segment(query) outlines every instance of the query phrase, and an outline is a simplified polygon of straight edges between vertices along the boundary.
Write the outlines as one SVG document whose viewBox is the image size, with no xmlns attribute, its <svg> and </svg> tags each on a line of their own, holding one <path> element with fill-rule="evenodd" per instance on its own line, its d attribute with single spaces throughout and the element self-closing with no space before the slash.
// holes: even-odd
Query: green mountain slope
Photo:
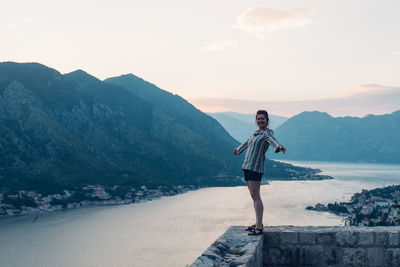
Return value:
<svg viewBox="0 0 400 267">
<path fill-rule="evenodd" d="M 173 143 L 181 150 L 189 151 L 201 158 L 206 150 L 214 152 L 207 155 L 213 157 L 213 161 L 224 167 L 237 175 L 242 176 L 241 166 L 245 152 L 239 157 L 232 156 L 233 148 L 240 144 L 228 134 L 221 125 L 216 120 L 201 112 L 181 97 L 170 93 L 132 74 L 116 77 L 106 79 L 105 82 L 119 85 L 123 87 L 154 105 L 154 115 L 157 120 L 155 125 L 157 130 L 151 130 L 156 133 L 158 137 L 169 142 L 176 140 L 182 141 Z M 288 164 L 266 160 L 266 167 L 264 177 L 271 179 L 287 180 L 300 179 L 323 179 L 327 177 L 315 175 L 319 171 L 298 167 Z M 179 121 L 180 125 L 179 130 L 170 129 L 172 121 L 176 125 Z M 283 117 L 277 117 L 273 116 L 274 119 L 286 119 Z M 227 174 L 220 171 L 219 176 L 223 176 Z M 252 132 L 251 131 L 246 133 L 247 138 Z M 243 114 L 235 113 L 239 115 L 243 115 L 248 118 L 247 114 Z M 197 140 L 193 142 L 187 140 Z M 218 155 L 214 159 L 213 155 Z M 190 139 L 186 138 L 190 135 Z"/>
<path fill-rule="evenodd" d="M 152 126 L 152 133 L 159 138 L 173 144 L 181 150 L 194 155 L 198 158 L 208 158 L 213 160 L 209 164 L 217 166 L 222 166 L 235 172 L 240 164 L 240 160 L 232 155 L 233 148 L 237 146 L 238 142 L 230 136 L 222 126 L 214 119 L 198 110 L 192 105 L 178 95 L 174 95 L 154 85 L 139 78 L 132 74 L 118 76 L 104 80 L 107 83 L 118 85 L 128 90 L 134 94 L 154 105 L 154 120 Z"/>
<path fill-rule="evenodd" d="M 185 127 L 172 118 L 168 118 L 169 126 L 167 132 L 176 132 L 175 138 L 170 142 L 160 137 L 164 129 L 160 126 L 167 121 L 159 122 L 159 115 L 153 105 L 126 90 L 122 87 L 103 82 L 82 71 L 76 71 L 65 75 L 39 64 L 0 63 L 0 70 L 0 120 L 0 152 L 1 162 L 0 185 L 3 191 L 21 189 L 33 189 L 44 192 L 77 187 L 90 183 L 136 185 L 174 184 L 215 185 L 220 184 L 215 177 L 219 174 L 232 174 L 232 163 L 219 158 L 214 152 L 202 146 L 203 139 L 186 131 Z M 174 143 L 187 145 L 192 147 L 186 150 Z"/>
<path fill-rule="evenodd" d="M 232 156 L 233 150 L 239 143 L 230 136 L 216 120 L 201 112 L 181 97 L 169 93 L 132 75 L 101 81 L 81 70 L 75 71 L 64 75 L 55 70 L 36 63 L 19 63 L 8 62 L 0 64 L 0 192 L 4 193 L 22 190 L 34 190 L 45 195 L 59 192 L 64 189 L 78 190 L 87 185 L 100 184 L 106 186 L 118 185 L 127 187 L 169 185 L 220 186 L 242 184 L 240 167 L 243 158 Z M 294 175 L 305 177 L 311 170 L 278 163 L 268 162 L 272 167 L 265 177 L 285 179 Z M 129 84 L 118 84 L 122 81 Z"/>
<path fill-rule="evenodd" d="M 294 160 L 335 161 L 368 162 L 400 163 L 400 110 L 391 114 L 379 115 L 369 115 L 363 118 L 353 117 L 345 117 L 333 118 L 328 113 L 314 112 L 303 112 L 291 118 L 274 132 L 279 138 L 280 142 L 288 148 L 286 158 Z M 274 155 L 275 159 L 280 156 Z"/>
</svg>

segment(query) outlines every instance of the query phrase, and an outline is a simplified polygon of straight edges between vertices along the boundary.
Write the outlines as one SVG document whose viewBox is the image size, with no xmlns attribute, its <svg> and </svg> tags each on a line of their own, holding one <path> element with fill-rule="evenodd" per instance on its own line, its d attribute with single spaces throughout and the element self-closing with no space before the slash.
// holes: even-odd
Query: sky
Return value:
<svg viewBox="0 0 400 267">
<path fill-rule="evenodd" d="M 129 0 L 97 1 L 89 0 L 35 0 L 2 0 L 0 4 L 0 61 L 39 62 L 64 73 L 81 69 L 100 79 L 132 73 L 172 93 L 182 96 L 204 112 L 229 111 L 251 113 L 258 109 L 268 109 L 272 114 L 290 116 L 305 110 L 316 110 L 325 111 L 335 116 L 358 116 L 389 113 L 400 109 L 400 2 L 396 0 L 282 0 L 278 1 L 256 0 L 149 0 L 145 1 Z"/>
</svg>

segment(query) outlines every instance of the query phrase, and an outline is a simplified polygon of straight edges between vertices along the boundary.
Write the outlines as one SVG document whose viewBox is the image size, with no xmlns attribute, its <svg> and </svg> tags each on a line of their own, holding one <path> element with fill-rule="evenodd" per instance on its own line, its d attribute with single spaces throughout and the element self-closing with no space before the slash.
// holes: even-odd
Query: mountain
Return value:
<svg viewBox="0 0 400 267">
<path fill-rule="evenodd" d="M 174 118 L 163 114 L 151 103 L 119 86 L 103 82 L 81 70 L 63 75 L 55 70 L 36 63 L 21 64 L 9 62 L 0 64 L 0 176 L 0 190 L 6 191 L 24 188 L 34 189 L 44 193 L 96 183 L 110 185 L 117 184 L 136 186 L 140 185 L 179 184 L 202 184 L 213 185 L 224 184 L 215 177 L 228 174 L 232 177 L 240 172 L 240 159 L 228 160 L 229 156 L 221 157 L 221 154 L 232 155 L 231 149 L 236 143 L 215 120 L 211 119 L 203 123 L 202 135 L 196 134 Z M 197 125 L 198 121 L 187 121 L 186 124 Z M 208 115 L 198 114 L 200 120 Z M 211 141 L 206 143 L 206 137 L 212 137 Z M 231 178 L 228 184 L 235 184 Z M 180 99 L 183 104 L 187 101 Z"/>
<path fill-rule="evenodd" d="M 231 137 L 227 131 L 214 119 L 198 110 L 191 104 L 179 96 L 170 93 L 132 74 L 128 74 L 106 79 L 105 82 L 120 86 L 124 88 L 154 105 L 154 116 L 157 122 L 156 127 L 156 131 L 160 137 L 168 141 L 179 140 L 183 141 L 173 143 L 181 150 L 193 150 L 193 153 L 202 152 L 204 148 L 212 150 L 219 158 L 224 160 L 227 168 L 232 172 L 242 177 L 241 166 L 245 152 L 238 157 L 232 157 L 233 148 L 239 145 L 237 141 Z M 284 163 L 266 160 L 266 167 L 264 177 L 273 180 L 327 179 L 326 176 L 317 175 L 320 170 L 299 167 Z M 188 136 L 196 136 L 196 143 L 185 142 Z M 174 125 L 179 122 L 183 125 L 178 129 L 174 129 L 170 123 Z M 217 176 L 222 177 L 227 174 L 221 173 Z M 247 137 L 251 134 L 251 131 L 246 133 Z M 236 113 L 239 115 L 247 115 Z M 167 132 L 169 134 L 161 134 Z"/>
<path fill-rule="evenodd" d="M 257 128 L 255 121 L 255 114 L 245 114 L 233 112 L 219 112 L 217 113 L 207 113 L 212 117 L 218 121 L 231 135 L 233 137 L 240 142 L 244 142 Z M 285 122 L 288 118 L 282 116 L 270 115 L 270 128 L 275 129 Z"/>
<path fill-rule="evenodd" d="M 291 118 L 277 129 L 276 128 L 275 134 L 279 141 L 288 148 L 285 158 L 292 160 L 336 161 L 351 162 L 370 162 L 393 163 L 400 163 L 400 110 L 390 114 L 380 115 L 369 115 L 362 118 L 354 117 L 341 117 L 335 118 L 326 113 L 315 112 L 303 112 Z M 273 158 L 282 158 L 278 155 L 274 155 Z"/>
<path fill-rule="evenodd" d="M 198 110 L 182 98 L 161 89 L 131 74 L 113 78 L 102 81 L 81 70 L 66 74 L 37 63 L 22 63 L 6 62 L 0 64 L 0 193 L 18 192 L 18 190 L 34 190 L 44 195 L 62 191 L 66 189 L 79 191 L 84 186 L 97 184 L 109 187 L 116 185 L 127 188 L 145 185 L 149 188 L 164 185 L 222 186 L 244 184 L 241 180 L 242 173 L 240 168 L 243 156 L 238 157 L 232 156 L 233 148 L 239 145 L 216 120 Z M 265 176 L 271 178 L 288 179 L 313 176 L 317 171 L 293 166 L 277 162 L 267 162 L 271 166 Z"/>
<path fill-rule="evenodd" d="M 154 105 L 154 121 L 155 119 L 154 129 L 160 138 L 173 142 L 177 135 L 184 139 L 186 135 L 196 136 L 198 144 L 194 150 L 198 150 L 198 145 L 203 145 L 214 151 L 221 157 L 226 158 L 227 153 L 231 153 L 231 148 L 237 145 L 237 141 L 231 137 L 227 131 L 214 119 L 197 109 L 191 104 L 181 97 L 161 89 L 154 85 L 132 74 L 128 74 L 117 77 L 107 78 L 104 82 L 120 86 L 132 93 L 149 102 Z M 193 149 L 192 144 L 176 142 L 176 145 L 183 149 Z M 178 121 L 184 129 L 175 129 L 174 126 Z M 183 137 L 181 131 L 185 132 Z M 232 157 L 229 154 L 229 159 Z"/>
<path fill-rule="evenodd" d="M 128 74 L 120 76 L 109 78 L 103 81 L 106 83 L 120 86 L 132 93 L 147 101 L 153 105 L 153 121 L 151 131 L 158 138 L 174 145 L 177 149 L 185 154 L 184 156 L 192 161 L 194 165 L 198 166 L 199 170 L 214 167 L 213 172 L 220 175 L 226 175 L 228 171 L 240 175 L 240 169 L 241 159 L 232 156 L 233 148 L 238 145 L 237 141 L 230 136 L 228 132 L 214 119 L 197 109 L 183 98 L 161 89 L 154 85 L 132 74 Z"/>
<path fill-rule="evenodd" d="M 211 113 L 214 114 L 222 114 L 227 115 L 240 120 L 248 123 L 255 124 L 255 114 L 246 114 L 235 112 L 229 111 L 231 112 L 223 112 Z M 281 125 L 288 119 L 287 117 L 270 114 L 269 113 L 270 124 L 271 125 L 269 125 L 271 129 L 275 129 Z"/>
</svg>

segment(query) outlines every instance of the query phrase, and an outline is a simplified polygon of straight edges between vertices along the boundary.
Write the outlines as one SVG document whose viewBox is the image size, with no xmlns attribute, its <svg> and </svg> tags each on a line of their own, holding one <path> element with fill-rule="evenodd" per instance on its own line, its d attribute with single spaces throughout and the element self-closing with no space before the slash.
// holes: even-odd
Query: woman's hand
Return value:
<svg viewBox="0 0 400 267">
<path fill-rule="evenodd" d="M 286 151 L 286 148 L 284 146 L 280 145 L 280 152 L 281 150 L 284 155 Z"/>
<path fill-rule="evenodd" d="M 238 155 L 237 149 L 235 148 L 233 153 L 235 156 Z"/>
</svg>

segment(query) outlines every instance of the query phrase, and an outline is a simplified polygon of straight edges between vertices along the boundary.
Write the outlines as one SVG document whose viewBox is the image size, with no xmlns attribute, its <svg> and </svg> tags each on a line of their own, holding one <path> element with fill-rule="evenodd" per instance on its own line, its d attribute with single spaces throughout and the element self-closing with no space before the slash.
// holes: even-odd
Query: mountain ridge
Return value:
<svg viewBox="0 0 400 267">
<path fill-rule="evenodd" d="M 210 116 L 217 120 L 228 132 L 233 137 L 239 142 L 243 142 L 248 139 L 248 138 L 253 132 L 257 130 L 257 127 L 255 123 L 255 114 L 245 114 L 234 112 L 217 112 L 215 113 L 206 113 Z M 286 117 L 269 114 L 270 122 L 270 128 L 274 129 L 279 126 L 287 120 Z"/>
<path fill-rule="evenodd" d="M 275 133 L 282 144 L 286 145 L 288 149 L 286 158 L 290 160 L 306 160 L 329 161 L 358 162 L 367 162 L 400 163 L 400 132 L 398 126 L 400 123 L 400 111 L 382 115 L 369 115 L 363 118 L 347 116 L 335 118 L 326 113 L 315 112 L 303 112 L 291 118 L 285 123 L 276 129 Z M 278 155 L 274 155 L 270 157 L 277 159 L 282 158 Z"/>
<path fill-rule="evenodd" d="M 18 192 L 18 190 L 36 190 L 44 195 L 62 191 L 63 189 L 78 190 L 89 184 L 100 184 L 106 186 L 138 187 L 144 185 L 151 187 L 163 185 L 226 186 L 243 184 L 240 167 L 242 158 L 233 156 L 232 151 L 238 144 L 215 119 L 203 113 L 181 97 L 163 90 L 137 77 L 128 76 L 135 86 L 128 88 L 108 82 L 113 80 L 102 81 L 82 70 L 78 70 L 65 74 L 38 63 L 21 63 L 9 62 L 0 64 L 0 192 Z M 308 177 L 310 170 L 281 163 L 267 162 L 272 165 L 265 177 L 272 178 L 290 179 L 295 176 Z"/>
<path fill-rule="evenodd" d="M 239 182 L 231 177 L 240 172 L 239 159 L 230 161 L 228 156 L 220 158 L 236 142 L 228 135 L 220 132 L 221 142 L 226 138 L 224 147 L 214 143 L 207 145 L 206 139 L 198 135 L 172 116 L 166 116 L 153 104 L 132 93 L 120 86 L 104 82 L 82 70 L 77 70 L 63 75 L 57 71 L 37 63 L 9 63 L 0 63 L 0 100 L 2 104 L 0 108 L 0 129 L 3 134 L 0 139 L 2 164 L 1 165 L 0 191 L 14 190 L 24 188 L 40 189 L 44 192 L 77 187 L 90 183 L 111 184 L 150 185 L 155 184 L 233 185 Z M 214 135 L 206 129 L 202 129 L 205 136 Z M 225 181 L 215 178 L 222 174 L 226 175 Z M 168 128 L 161 127 L 168 121 Z M 14 145 L 12 139 L 21 145 Z M 9 177 L 16 177 L 14 183 Z M 165 138 L 161 138 L 166 129 Z M 160 117 L 166 120 L 160 122 Z M 180 98 L 180 102 L 187 102 Z"/>
</svg>

